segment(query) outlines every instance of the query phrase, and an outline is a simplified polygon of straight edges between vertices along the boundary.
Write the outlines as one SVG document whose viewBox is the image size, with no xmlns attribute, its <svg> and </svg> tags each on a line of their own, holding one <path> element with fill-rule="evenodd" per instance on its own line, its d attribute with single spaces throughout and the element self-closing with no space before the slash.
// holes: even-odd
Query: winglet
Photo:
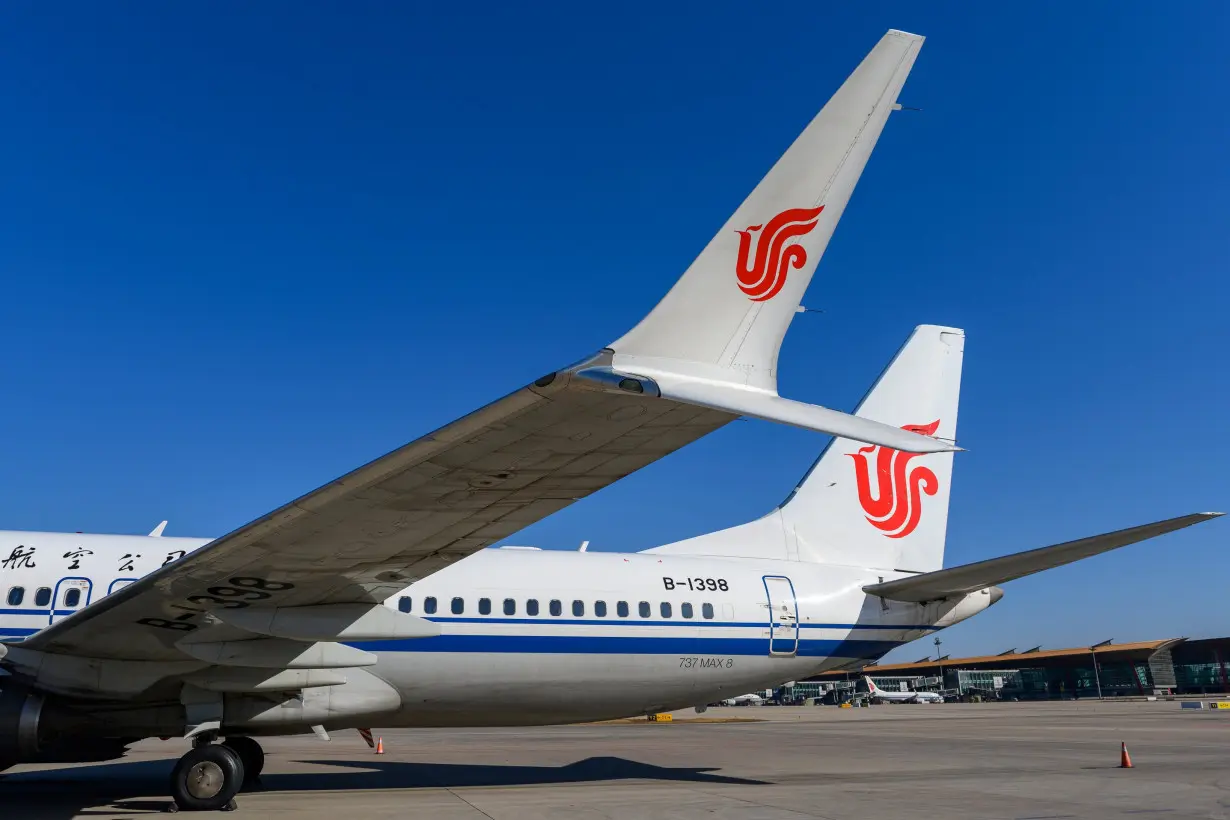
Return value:
<svg viewBox="0 0 1230 820">
<path fill-rule="evenodd" d="M 150 537 L 162 537 L 168 521 L 164 520 L 154 528 L 149 534 Z"/>
<path fill-rule="evenodd" d="M 670 291 L 640 323 L 610 346 L 610 369 L 618 374 L 636 374 L 654 381 L 662 398 L 800 426 L 829 434 L 915 453 L 952 451 L 952 445 L 822 408 L 782 400 L 777 393 L 778 358 L 781 344 L 819 262 L 895 104 L 925 38 L 889 30 L 721 228 Z"/>
<path fill-rule="evenodd" d="M 678 369 L 660 360 L 687 365 L 690 373 L 776 392 L 778 352 L 790 323 L 887 120 L 923 43 L 923 37 L 889 30 L 721 228 L 661 302 L 637 326 L 609 346 L 617 355 L 616 369 L 650 359 L 661 368 Z"/>
</svg>

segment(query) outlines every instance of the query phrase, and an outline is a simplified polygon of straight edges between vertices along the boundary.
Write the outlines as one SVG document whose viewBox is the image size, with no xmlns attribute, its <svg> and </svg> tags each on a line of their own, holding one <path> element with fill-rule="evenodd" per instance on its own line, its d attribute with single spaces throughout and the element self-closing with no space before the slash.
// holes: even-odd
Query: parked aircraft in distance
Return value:
<svg viewBox="0 0 1230 820">
<path fill-rule="evenodd" d="M 878 687 L 870 677 L 864 675 L 864 680 L 867 686 L 871 699 L 890 702 L 913 703 L 944 703 L 944 698 L 937 693 L 932 692 L 908 690 L 896 691 L 885 690 Z"/>
</svg>

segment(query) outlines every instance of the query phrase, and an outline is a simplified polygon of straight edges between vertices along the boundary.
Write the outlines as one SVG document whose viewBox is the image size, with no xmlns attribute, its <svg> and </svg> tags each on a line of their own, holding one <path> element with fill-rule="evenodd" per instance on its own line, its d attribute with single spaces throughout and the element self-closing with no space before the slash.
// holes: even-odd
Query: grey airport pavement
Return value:
<svg viewBox="0 0 1230 820">
<path fill-rule="evenodd" d="M 629 722 L 537 728 L 383 730 L 385 755 L 376 756 L 353 731 L 335 733 L 329 743 L 312 736 L 264 740 L 268 759 L 260 790 L 241 793 L 234 818 L 287 817 L 354 820 L 430 818 L 434 820 L 519 820 L 533 818 L 737 818 L 746 819 L 1013 818 L 1017 820 L 1066 820 L 1070 818 L 1230 818 L 1230 711 L 1180 710 L 1177 702 L 1076 702 L 882 706 L 858 709 L 826 707 L 731 707 L 679 713 L 672 723 Z M 183 741 L 142 741 L 121 761 L 92 765 L 17 767 L 0 779 L 0 819 L 130 818 L 161 811 L 168 803 L 166 781 Z M 1120 769 L 1120 742 L 1127 742 L 1135 768 Z"/>
</svg>

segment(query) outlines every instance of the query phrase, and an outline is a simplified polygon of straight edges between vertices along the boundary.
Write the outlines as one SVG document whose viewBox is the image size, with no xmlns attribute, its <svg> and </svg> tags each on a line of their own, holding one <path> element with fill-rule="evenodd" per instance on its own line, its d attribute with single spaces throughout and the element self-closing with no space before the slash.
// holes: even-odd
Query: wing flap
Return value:
<svg viewBox="0 0 1230 820">
<path fill-rule="evenodd" d="M 1223 513 L 1197 513 L 992 559 L 866 586 L 862 588 L 869 594 L 888 599 L 909 602 L 925 602 L 966 594 L 1152 538 L 1221 516 Z"/>
</svg>

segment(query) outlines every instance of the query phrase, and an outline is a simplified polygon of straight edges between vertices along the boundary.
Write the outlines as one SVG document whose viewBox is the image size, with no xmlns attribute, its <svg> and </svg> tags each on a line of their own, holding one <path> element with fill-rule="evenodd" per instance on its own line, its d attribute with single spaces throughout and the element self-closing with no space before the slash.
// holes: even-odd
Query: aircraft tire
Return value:
<svg viewBox="0 0 1230 820">
<path fill-rule="evenodd" d="M 193 749 L 180 758 L 171 775 L 171 793 L 176 806 L 183 811 L 215 811 L 233 808 L 233 800 L 244 782 L 244 769 L 242 760 L 232 748 L 218 744 L 207 744 Z"/>
<path fill-rule="evenodd" d="M 246 787 L 254 785 L 259 782 L 259 778 L 264 766 L 265 758 L 262 746 L 253 738 L 246 736 L 233 736 L 226 739 L 222 744 L 235 752 L 242 762 L 244 771 L 243 785 Z"/>
</svg>

